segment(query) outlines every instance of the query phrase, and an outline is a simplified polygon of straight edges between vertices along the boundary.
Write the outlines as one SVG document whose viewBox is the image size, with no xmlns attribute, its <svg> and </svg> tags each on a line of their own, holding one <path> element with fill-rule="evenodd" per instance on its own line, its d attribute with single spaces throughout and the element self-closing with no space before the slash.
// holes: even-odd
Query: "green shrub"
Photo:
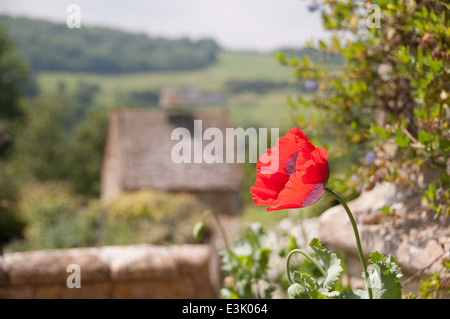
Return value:
<svg viewBox="0 0 450 319">
<path fill-rule="evenodd" d="M 149 191 L 140 191 L 119 195 L 116 200 L 106 207 L 97 200 L 86 202 L 86 198 L 75 194 L 67 184 L 61 183 L 31 183 L 23 185 L 21 189 L 21 195 L 17 202 L 18 221 L 25 226 L 23 232 L 23 238 L 10 243 L 4 249 L 8 251 L 15 251 L 35 249 L 67 248 L 93 246 L 137 244 L 141 243 L 158 244 L 176 244 L 196 242 L 192 234 L 192 229 L 198 218 L 205 208 L 197 200 L 193 195 L 181 193 L 173 194 Z"/>
<path fill-rule="evenodd" d="M 317 1 L 321 7 L 323 25 L 327 30 L 337 31 L 329 41 L 319 41 L 316 50 L 329 54 L 342 54 L 343 64 L 337 68 L 325 59 L 319 64 L 306 57 L 288 57 L 283 53 L 276 55 L 280 62 L 290 67 L 295 78 L 301 81 L 314 81 L 316 89 L 312 102 L 300 97 L 296 100 L 290 99 L 294 114 L 303 128 L 335 136 L 340 147 L 340 155 L 348 159 L 350 154 L 357 154 L 359 158 L 354 161 L 352 171 L 342 178 L 342 189 L 364 183 L 370 188 L 379 181 L 386 180 L 421 190 L 424 195 L 424 203 L 437 212 L 448 216 L 450 212 L 449 164 L 450 138 L 448 128 L 450 94 L 449 90 L 450 34 L 450 19 L 448 13 L 450 6 L 443 1 L 356 0 L 352 1 Z M 430 175 L 425 168 L 434 168 L 437 178 L 426 180 L 421 186 L 419 174 Z M 319 111 L 316 117 L 310 117 L 305 121 L 304 114 L 310 105 Z M 357 146 L 357 153 L 352 151 L 351 146 Z M 379 26 L 373 24 L 378 17 Z M 355 173 L 353 181 L 348 177 Z"/>
<path fill-rule="evenodd" d="M 103 229 L 101 238 L 102 244 L 122 244 L 141 243 L 164 244 L 196 242 L 192 235 L 192 229 L 200 215 L 205 208 L 193 195 L 182 193 L 166 193 L 144 190 L 121 194 L 106 208 L 106 222 Z M 116 238 L 110 235 L 117 231 L 120 235 Z"/>
<path fill-rule="evenodd" d="M 5 172 L 0 170 L 0 254 L 2 250 L 2 246 L 11 240 L 21 238 L 24 226 L 24 222 L 21 220 L 17 211 L 17 204 L 19 195 L 17 186 L 14 182 L 14 180 L 5 174 Z"/>
<path fill-rule="evenodd" d="M 17 205 L 18 213 L 25 226 L 23 233 L 24 239 L 6 246 L 6 250 L 46 249 L 55 248 L 68 248 L 75 247 L 90 246 L 94 243 L 95 237 L 95 229 L 97 224 L 98 216 L 89 211 L 82 209 L 83 199 L 74 195 L 66 184 L 60 183 L 34 183 L 22 185 L 20 198 Z"/>
</svg>

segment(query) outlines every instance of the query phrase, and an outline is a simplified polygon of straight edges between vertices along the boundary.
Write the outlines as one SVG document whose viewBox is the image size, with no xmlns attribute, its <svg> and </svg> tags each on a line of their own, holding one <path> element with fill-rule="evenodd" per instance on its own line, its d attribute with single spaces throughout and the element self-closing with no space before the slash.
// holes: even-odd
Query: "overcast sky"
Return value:
<svg viewBox="0 0 450 319">
<path fill-rule="evenodd" d="M 174 38 L 185 36 L 195 39 L 210 37 L 214 38 L 223 48 L 235 50 L 250 50 L 269 51 L 283 47 L 302 47 L 308 40 L 327 37 L 320 24 L 320 11 L 309 12 L 306 5 L 313 0 L 130 0 L 126 1 L 72 0 L 0 0 L 0 14 L 6 14 L 38 18 L 65 23 L 69 13 L 65 12 L 69 4 L 78 4 L 81 10 L 81 26 L 104 26 L 133 31 L 144 32 L 152 36 L 162 36 Z"/>
</svg>

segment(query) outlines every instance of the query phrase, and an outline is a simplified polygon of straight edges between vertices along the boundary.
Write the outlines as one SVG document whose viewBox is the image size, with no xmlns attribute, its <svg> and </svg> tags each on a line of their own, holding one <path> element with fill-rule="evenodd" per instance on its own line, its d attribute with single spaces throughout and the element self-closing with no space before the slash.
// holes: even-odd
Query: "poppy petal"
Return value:
<svg viewBox="0 0 450 319">
<path fill-rule="evenodd" d="M 327 154 L 324 148 L 320 147 L 311 152 L 311 161 L 305 164 L 300 164 L 306 172 L 303 177 L 303 182 L 307 184 L 313 184 L 323 182 L 327 182 L 329 177 L 329 168 L 327 160 Z M 298 161 L 296 165 L 299 165 Z"/>
<path fill-rule="evenodd" d="M 299 208 L 309 206 L 317 202 L 323 195 L 325 191 L 326 183 L 327 182 L 323 182 L 315 184 L 305 184 L 303 181 L 303 176 L 300 172 L 292 175 L 287 183 L 285 188 L 279 193 L 278 197 L 271 205 L 266 211 L 271 211 L 284 209 Z"/>
<path fill-rule="evenodd" d="M 305 207 L 316 203 L 324 194 L 329 176 L 329 170 L 326 150 L 320 147 L 316 148 L 307 138 L 303 132 L 297 128 L 293 128 L 283 137 L 279 138 L 272 149 L 268 149 L 266 154 L 260 157 L 257 164 L 257 177 L 254 186 L 250 188 L 253 200 L 256 205 L 269 205 L 268 211 Z M 271 170 L 273 170 L 269 173 L 265 173 Z"/>
<path fill-rule="evenodd" d="M 299 152 L 300 148 L 298 144 L 295 141 L 292 134 L 288 137 L 282 137 L 278 139 L 275 145 L 272 149 L 268 149 L 266 154 L 265 154 L 258 159 L 257 168 L 257 176 L 255 186 L 250 188 L 250 192 L 256 205 L 271 205 L 278 195 L 284 188 L 289 179 L 290 172 L 287 171 L 289 168 L 288 164 L 293 156 Z M 265 174 L 261 171 L 266 167 L 277 167 L 277 171 L 272 174 Z"/>
</svg>

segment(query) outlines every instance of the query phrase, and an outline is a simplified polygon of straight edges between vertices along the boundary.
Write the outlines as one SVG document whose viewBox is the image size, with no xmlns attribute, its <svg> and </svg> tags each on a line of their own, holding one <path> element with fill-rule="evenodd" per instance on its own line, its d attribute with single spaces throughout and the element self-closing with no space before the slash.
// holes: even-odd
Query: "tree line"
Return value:
<svg viewBox="0 0 450 319">
<path fill-rule="evenodd" d="M 8 36 L 12 41 L 22 59 L 28 64 L 32 71 L 79 71 L 101 73 L 115 73 L 145 71 L 161 71 L 184 70 L 206 67 L 215 62 L 220 48 L 213 39 L 205 39 L 194 41 L 187 38 L 173 39 L 153 38 L 143 34 L 125 32 L 111 29 L 95 27 L 84 27 L 77 29 L 70 29 L 66 25 L 20 17 L 13 17 L 0 15 L 0 26 L 4 27 Z"/>
</svg>

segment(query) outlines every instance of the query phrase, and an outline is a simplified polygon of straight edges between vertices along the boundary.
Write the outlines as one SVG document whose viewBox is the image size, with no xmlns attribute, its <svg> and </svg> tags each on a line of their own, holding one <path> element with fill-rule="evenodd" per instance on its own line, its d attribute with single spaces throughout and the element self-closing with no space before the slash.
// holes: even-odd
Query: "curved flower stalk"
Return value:
<svg viewBox="0 0 450 319">
<path fill-rule="evenodd" d="M 309 245 L 316 255 L 322 262 L 324 266 L 320 265 L 319 261 L 307 253 L 299 249 L 292 250 L 288 255 L 286 259 L 286 271 L 288 280 L 291 285 L 288 290 L 288 296 L 292 299 L 317 299 L 340 296 L 341 292 L 333 290 L 335 284 L 343 271 L 341 265 L 341 261 L 335 254 L 328 251 L 323 247 L 318 239 L 314 238 Z M 293 254 L 299 253 L 313 264 L 320 272 L 323 278 L 322 282 L 318 283 L 313 277 L 308 274 L 301 274 L 297 272 L 294 272 L 294 277 L 296 282 L 291 278 L 290 269 L 290 260 Z"/>
<path fill-rule="evenodd" d="M 308 139 L 302 131 L 297 128 L 292 128 L 284 137 L 280 137 L 273 148 L 267 150 L 267 154 L 260 157 L 257 164 L 257 176 L 255 184 L 250 190 L 255 205 L 269 205 L 268 211 L 305 207 L 316 203 L 326 191 L 336 197 L 343 206 L 349 218 L 353 228 L 359 256 L 363 270 L 369 298 L 373 297 L 369 276 L 356 223 L 351 212 L 342 197 L 327 186 L 329 175 L 329 169 L 326 150 L 321 147 L 315 147 Z M 264 174 L 264 168 L 274 164 L 267 159 L 278 161 L 278 170 L 270 174 Z"/>
</svg>

